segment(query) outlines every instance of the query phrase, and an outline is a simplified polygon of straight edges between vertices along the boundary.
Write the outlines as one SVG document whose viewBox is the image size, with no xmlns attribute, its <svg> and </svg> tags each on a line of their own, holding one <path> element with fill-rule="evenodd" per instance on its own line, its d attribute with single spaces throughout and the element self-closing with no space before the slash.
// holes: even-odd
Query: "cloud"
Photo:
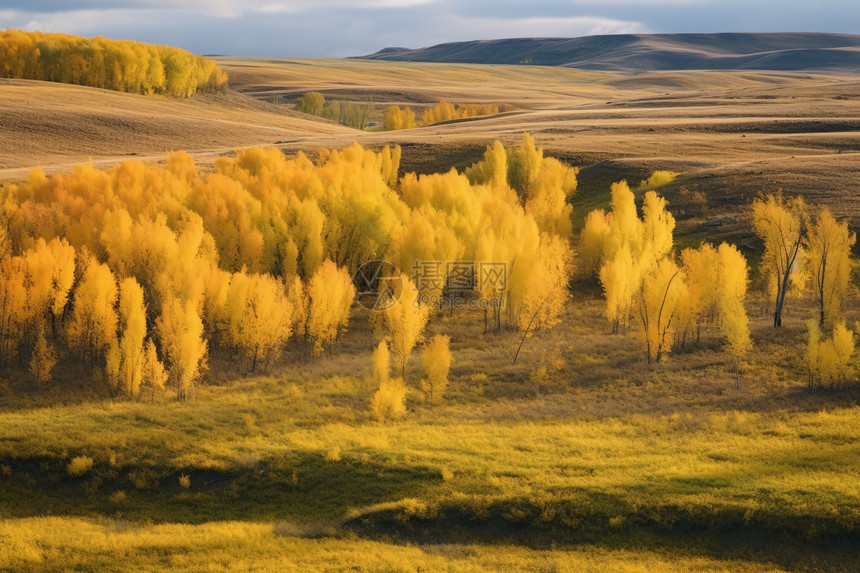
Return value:
<svg viewBox="0 0 860 573">
<path fill-rule="evenodd" d="M 856 33 L 855 22 L 860 21 L 860 4 L 854 0 L 820 0 L 813 5 L 804 0 L 589 0 L 371 0 L 111 0 L 80 0 L 71 9 L 65 0 L 5 0 L 0 13 L 0 27 L 26 28 L 91 36 L 95 35 L 177 45 L 197 53 L 295 57 L 364 55 L 394 44 L 413 48 L 453 41 L 510 37 L 547 36 L 566 37 L 601 34 L 638 33 L 810 31 Z"/>
</svg>

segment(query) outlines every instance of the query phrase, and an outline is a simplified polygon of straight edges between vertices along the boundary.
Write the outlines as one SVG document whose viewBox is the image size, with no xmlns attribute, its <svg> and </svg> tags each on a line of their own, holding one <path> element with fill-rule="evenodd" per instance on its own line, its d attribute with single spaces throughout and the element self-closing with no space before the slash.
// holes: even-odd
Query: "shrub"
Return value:
<svg viewBox="0 0 860 573">
<path fill-rule="evenodd" d="M 371 400 L 371 413 L 378 421 L 383 422 L 390 419 L 398 419 L 403 417 L 406 413 L 405 402 L 406 388 L 403 382 L 402 378 L 395 378 L 381 383 L 379 389 L 374 395 Z"/>
<path fill-rule="evenodd" d="M 341 450 L 339 446 L 335 446 L 329 451 L 328 451 L 325 457 L 326 461 L 336 462 L 341 460 Z"/>
<path fill-rule="evenodd" d="M 665 170 L 659 170 L 654 172 L 653 172 L 649 178 L 640 182 L 639 189 L 640 191 L 648 190 L 652 190 L 668 184 L 674 181 L 678 175 L 678 173 Z"/>
<path fill-rule="evenodd" d="M 91 457 L 85 456 L 75 456 L 70 462 L 67 467 L 67 473 L 72 477 L 79 477 L 85 474 L 92 468 L 94 461 Z"/>
</svg>

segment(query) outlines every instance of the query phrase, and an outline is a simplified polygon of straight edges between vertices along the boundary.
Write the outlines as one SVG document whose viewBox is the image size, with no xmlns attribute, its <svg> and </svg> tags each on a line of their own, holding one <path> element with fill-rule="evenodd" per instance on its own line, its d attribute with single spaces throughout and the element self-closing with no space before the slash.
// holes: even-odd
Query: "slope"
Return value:
<svg viewBox="0 0 860 573">
<path fill-rule="evenodd" d="M 767 34 L 726 33 L 722 34 L 700 34 L 608 35 L 573 38 L 520 38 L 447 43 L 419 49 L 387 48 L 362 58 L 368 59 L 402 61 L 501 64 L 526 64 L 574 67 L 583 69 L 634 72 L 665 70 L 713 69 L 732 70 L 748 69 L 791 70 L 855 69 L 860 65 L 860 36 L 852 35 L 802 33 Z"/>
<path fill-rule="evenodd" d="M 349 129 L 290 111 L 284 107 L 272 106 L 236 92 L 197 96 L 189 100 L 126 94 L 100 89 L 36 81 L 0 79 L 0 179 L 23 178 L 31 168 L 40 165 L 51 171 L 70 168 L 74 164 L 92 159 L 97 165 L 105 165 L 130 156 L 163 158 L 165 151 L 184 149 L 204 159 L 240 147 L 259 144 L 272 145 L 281 139 L 298 136 L 308 139 L 327 134 L 350 133 Z"/>
</svg>

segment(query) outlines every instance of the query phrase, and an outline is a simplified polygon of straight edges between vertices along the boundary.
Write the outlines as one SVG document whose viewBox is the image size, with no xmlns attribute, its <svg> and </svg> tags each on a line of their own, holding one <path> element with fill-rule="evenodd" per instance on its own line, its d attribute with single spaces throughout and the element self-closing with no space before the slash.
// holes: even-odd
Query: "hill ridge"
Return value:
<svg viewBox="0 0 860 573">
<path fill-rule="evenodd" d="M 792 71 L 821 70 L 860 70 L 860 35 L 803 32 L 797 33 L 630 34 L 601 35 L 570 38 L 556 37 L 514 38 L 450 42 L 422 48 L 387 47 L 373 54 L 357 57 L 361 59 L 399 61 L 490 64 L 526 64 L 569 67 L 594 70 L 626 72 L 705 69 L 716 70 L 769 70 Z"/>
</svg>

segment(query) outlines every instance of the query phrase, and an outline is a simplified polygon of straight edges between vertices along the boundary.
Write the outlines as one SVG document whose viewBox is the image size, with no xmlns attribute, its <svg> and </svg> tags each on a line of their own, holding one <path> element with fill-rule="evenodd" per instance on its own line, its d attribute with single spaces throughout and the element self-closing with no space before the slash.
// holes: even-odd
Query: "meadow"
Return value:
<svg viewBox="0 0 860 573">
<path fill-rule="evenodd" d="M 347 329 L 313 356 L 296 338 L 285 344 L 281 357 L 253 372 L 237 353 L 214 346 L 199 382 L 184 390 L 125 396 L 107 381 L 105 371 L 63 355 L 51 381 L 35 386 L 22 365 L 12 363 L 0 379 L 0 570 L 271 571 L 341 570 L 360 571 L 847 571 L 860 569 L 857 532 L 860 525 L 860 392 L 854 367 L 847 382 L 809 388 L 806 320 L 817 311 L 808 291 L 790 291 L 781 328 L 775 329 L 749 204 L 759 191 L 802 195 L 814 207 L 826 206 L 856 229 L 860 216 L 856 193 L 860 84 L 856 76 L 775 72 L 666 72 L 631 75 L 529 66 L 483 66 L 352 61 L 215 58 L 230 79 L 230 90 L 180 100 L 23 80 L 0 80 L 0 118 L 10 119 L 0 136 L 0 176 L 6 182 L 25 182 L 32 166 L 63 174 L 88 157 L 98 169 L 134 155 L 151 166 L 195 160 L 203 173 L 236 171 L 232 158 L 253 164 L 242 184 L 255 185 L 263 151 L 240 149 L 254 144 L 278 148 L 302 170 L 300 151 L 317 162 L 356 141 L 372 151 L 393 144 L 402 146 L 399 175 L 463 169 L 480 160 L 494 139 L 515 146 L 528 130 L 547 155 L 579 168 L 569 225 L 577 238 L 588 211 L 610 206 L 610 184 L 627 178 L 640 202 L 645 189 L 635 185 L 661 169 L 678 174 L 657 185 L 675 218 L 674 250 L 730 240 L 751 263 L 750 283 L 745 305 L 752 348 L 740 358 L 726 352 L 718 324 L 705 324 L 698 341 L 673 350 L 665 361 L 649 364 L 636 327 L 612 333 L 601 286 L 576 257 L 569 295 L 553 326 L 525 336 L 514 327 L 487 330 L 483 312 L 462 309 L 431 313 L 423 336 L 449 335 L 452 361 L 443 400 L 432 400 L 423 387 L 420 353 L 407 354 L 405 416 L 379 422 L 370 409 L 379 381 L 369 356 L 380 336 L 370 312 L 353 304 Z M 372 103 L 379 119 L 389 105 L 431 106 L 442 99 L 460 104 L 512 106 L 507 113 L 394 131 L 361 131 L 298 113 L 287 103 L 310 91 L 352 103 Z M 856 272 L 842 311 L 849 326 L 860 317 Z M 44 180 L 32 176 L 20 196 L 48 197 Z M 161 202 L 176 210 L 177 184 Z M 25 101 L 38 103 L 29 117 L 16 110 Z M 126 193 L 140 213 L 152 206 Z M 262 246 L 255 264 L 273 266 Z M 147 193 L 157 188 L 158 174 L 152 166 Z M 247 273 L 239 254 L 232 277 Z M 327 215 L 338 202 L 319 200 Z M 166 160 L 165 149 L 189 152 Z"/>
<path fill-rule="evenodd" d="M 591 298 L 568 315 L 562 326 L 530 342 L 519 366 L 509 366 L 516 339 L 512 334 L 481 336 L 481 316 L 459 316 L 451 338 L 455 364 L 444 405 L 430 405 L 417 389 L 407 397 L 407 418 L 379 424 L 367 409 L 375 387 L 364 349 L 371 334 L 358 324 L 341 342 L 335 357 L 299 367 L 281 367 L 261 377 L 212 380 L 186 402 L 119 401 L 85 393 L 36 396 L 7 387 L 0 471 L 3 549 L 0 568 L 35 570 L 121 568 L 119 561 L 143 570 L 304 569 L 492 571 L 504 566 L 525 570 L 848 570 L 857 566 L 855 534 L 860 511 L 857 483 L 857 387 L 810 393 L 786 343 L 804 344 L 802 325 L 791 319 L 775 341 L 766 314 L 754 322 L 755 351 L 744 363 L 739 387 L 731 360 L 703 336 L 704 350 L 647 368 L 633 336 L 608 334 L 599 301 Z M 72 465 L 76 457 L 92 460 L 79 476 Z M 552 353 L 549 372 L 539 370 Z"/>
</svg>

